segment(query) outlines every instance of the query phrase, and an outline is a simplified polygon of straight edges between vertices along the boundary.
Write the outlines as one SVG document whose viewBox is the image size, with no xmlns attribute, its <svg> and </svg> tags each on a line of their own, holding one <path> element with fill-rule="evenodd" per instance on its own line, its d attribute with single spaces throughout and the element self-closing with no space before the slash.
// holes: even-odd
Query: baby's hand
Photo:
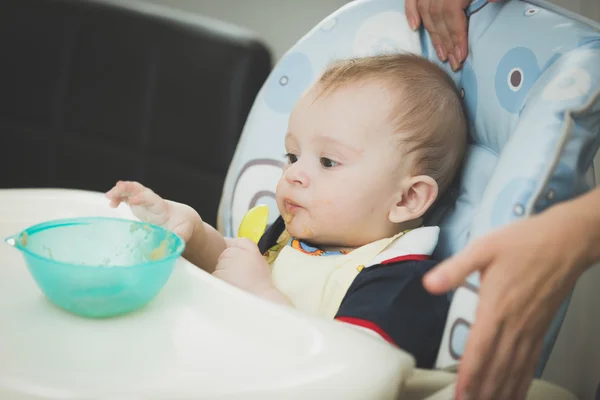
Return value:
<svg viewBox="0 0 600 400">
<path fill-rule="evenodd" d="M 122 202 L 129 205 L 134 215 L 139 219 L 143 221 L 163 226 L 170 218 L 168 206 L 166 201 L 156 194 L 150 189 L 137 182 L 119 181 L 113 188 L 106 193 L 106 197 L 110 199 L 110 207 L 115 208 Z"/>
<path fill-rule="evenodd" d="M 167 201 L 159 196 L 150 189 L 137 182 L 123 181 L 119 181 L 113 188 L 106 193 L 106 197 L 110 199 L 110 207 L 116 208 L 121 202 L 129 204 L 134 216 L 143 221 L 158 225 L 172 231 L 180 236 L 187 242 L 192 235 L 198 214 L 189 207 L 182 204 Z"/>
<path fill-rule="evenodd" d="M 231 284 L 251 293 L 258 295 L 265 291 L 269 290 L 273 287 L 270 268 L 263 256 L 260 253 L 257 245 L 248 239 L 227 239 L 227 247 L 220 255 L 216 269 L 213 275 Z"/>
</svg>

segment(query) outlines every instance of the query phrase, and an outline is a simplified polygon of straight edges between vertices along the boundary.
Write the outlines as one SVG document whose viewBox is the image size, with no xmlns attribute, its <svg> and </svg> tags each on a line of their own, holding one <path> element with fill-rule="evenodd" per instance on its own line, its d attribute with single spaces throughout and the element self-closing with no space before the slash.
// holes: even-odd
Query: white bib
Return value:
<svg viewBox="0 0 600 400">
<path fill-rule="evenodd" d="M 439 233 L 439 227 L 423 227 L 374 242 L 358 248 L 347 254 L 328 254 L 319 256 L 299 250 L 289 245 L 284 246 L 272 264 L 272 277 L 275 285 L 291 302 L 297 309 L 310 314 L 333 318 L 337 312 L 342 301 L 350 286 L 360 271 L 371 266 L 410 259 L 427 258 L 432 254 L 437 244 Z"/>
</svg>

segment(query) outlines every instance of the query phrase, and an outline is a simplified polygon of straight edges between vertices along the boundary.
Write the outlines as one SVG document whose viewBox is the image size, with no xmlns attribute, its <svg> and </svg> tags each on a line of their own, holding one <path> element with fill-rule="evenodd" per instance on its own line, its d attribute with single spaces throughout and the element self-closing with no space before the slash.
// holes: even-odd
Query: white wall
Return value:
<svg viewBox="0 0 600 400">
<path fill-rule="evenodd" d="M 241 26 L 250 29 L 263 38 L 272 52 L 275 61 L 279 59 L 292 45 L 320 21 L 332 12 L 351 0 L 143 0 L 196 12 Z M 549 0 L 553 3 L 572 11 L 600 21 L 600 0 Z"/>
<path fill-rule="evenodd" d="M 324 18 L 337 9 L 348 2 L 348 0 L 145 0 L 199 13 L 238 25 L 252 30 L 265 40 L 273 55 L 274 61 L 278 59 L 305 34 Z"/>
<path fill-rule="evenodd" d="M 600 0 L 549 0 L 550 2 L 569 10 L 585 16 L 596 21 L 600 21 Z"/>
<path fill-rule="evenodd" d="M 543 378 L 566 388 L 583 400 L 593 399 L 597 386 L 600 385 L 600 348 L 597 343 L 600 335 L 600 313 L 598 287 L 600 280 L 600 265 L 596 265 L 579 279 L 553 352 L 544 373 Z M 554 4 L 600 22 L 600 0 L 549 0 Z M 600 153 L 598 153 L 595 160 L 596 179 L 600 181 Z"/>
<path fill-rule="evenodd" d="M 550 2 L 571 11 L 600 22 L 600 0 L 547 0 Z M 600 179 L 600 152 L 596 155 L 595 166 L 595 172 L 598 182 Z"/>
</svg>

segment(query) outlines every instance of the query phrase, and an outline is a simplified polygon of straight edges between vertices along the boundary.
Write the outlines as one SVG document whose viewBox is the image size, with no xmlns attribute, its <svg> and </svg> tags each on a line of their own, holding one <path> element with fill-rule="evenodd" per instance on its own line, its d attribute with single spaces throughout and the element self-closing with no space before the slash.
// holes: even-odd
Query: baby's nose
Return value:
<svg viewBox="0 0 600 400">
<path fill-rule="evenodd" d="M 307 173 L 302 168 L 299 162 L 296 162 L 288 167 L 285 173 L 285 178 L 288 183 L 292 185 L 303 187 L 307 187 L 309 183 L 309 177 Z"/>
</svg>

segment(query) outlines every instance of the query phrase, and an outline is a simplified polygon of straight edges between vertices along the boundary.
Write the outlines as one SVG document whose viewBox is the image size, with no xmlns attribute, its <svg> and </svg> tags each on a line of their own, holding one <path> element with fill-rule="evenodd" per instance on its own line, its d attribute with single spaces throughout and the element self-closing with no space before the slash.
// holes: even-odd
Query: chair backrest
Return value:
<svg viewBox="0 0 600 400">
<path fill-rule="evenodd" d="M 533 4 L 517 0 L 494 3 L 477 0 L 470 4 L 469 56 L 460 72 L 452 73 L 447 65 L 443 65 L 460 89 L 464 99 L 470 123 L 470 143 L 454 204 L 436 214 L 443 232 L 435 255 L 443 259 L 462 249 L 468 241 L 502 225 L 541 211 L 553 204 L 570 198 L 589 189 L 594 181 L 590 174 L 593 158 L 600 144 L 600 35 L 597 25 L 541 3 Z M 256 99 L 229 171 L 220 207 L 220 228 L 226 235 L 234 235 L 244 213 L 257 202 L 269 204 L 275 211 L 274 188 L 281 173 L 283 138 L 290 110 L 302 92 L 333 59 L 395 51 L 416 52 L 439 64 L 427 32 L 414 33 L 408 28 L 404 14 L 404 2 L 400 0 L 353 1 L 324 20 L 296 44 L 277 65 Z M 461 356 L 477 303 L 478 275 L 473 275 L 454 295 L 437 363 L 440 368 L 455 364 Z M 551 350 L 566 308 L 566 303 L 548 334 L 541 363 L 542 368 Z"/>
<path fill-rule="evenodd" d="M 139 180 L 163 195 L 194 206 L 206 220 L 215 223 L 219 200 L 227 170 L 253 101 L 271 69 L 270 55 L 265 46 L 251 33 L 230 25 L 182 11 L 139 1 L 123 0 L 108 1 L 52 0 L 2 0 L 0 8 L 0 132 L 1 138 L 0 187 L 60 187 L 106 191 L 119 179 Z"/>
</svg>

